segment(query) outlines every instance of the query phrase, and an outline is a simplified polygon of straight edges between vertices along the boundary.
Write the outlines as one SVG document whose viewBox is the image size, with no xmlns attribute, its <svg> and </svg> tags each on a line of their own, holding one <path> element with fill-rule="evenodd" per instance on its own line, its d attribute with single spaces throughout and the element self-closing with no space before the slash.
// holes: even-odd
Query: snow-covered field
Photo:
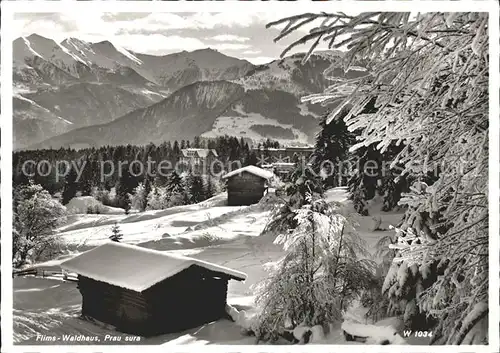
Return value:
<svg viewBox="0 0 500 353">
<path fill-rule="evenodd" d="M 270 125 L 293 131 L 294 137 L 290 139 L 286 139 L 275 136 L 273 139 L 278 141 L 283 144 L 300 143 L 307 144 L 309 139 L 307 135 L 298 129 L 294 128 L 292 124 L 280 124 L 277 120 L 267 118 L 257 113 L 248 113 L 244 111 L 242 107 L 237 107 L 235 110 L 242 116 L 221 116 L 216 119 L 211 130 L 202 134 L 201 137 L 212 138 L 227 135 L 248 138 L 257 141 L 265 140 L 266 137 L 251 129 L 252 126 L 257 125 Z M 307 110 L 302 109 L 303 113 L 307 113 Z"/>
<path fill-rule="evenodd" d="M 71 216 L 69 224 L 59 230 L 65 242 L 73 246 L 71 256 L 107 241 L 113 224 L 118 223 L 124 236 L 122 241 L 164 251 L 180 253 L 245 272 L 249 278 L 243 283 L 230 281 L 228 291 L 228 303 L 239 310 L 244 309 L 251 314 L 253 301 L 252 286 L 266 276 L 263 264 L 276 260 L 283 254 L 281 248 L 273 243 L 273 236 L 259 236 L 268 221 L 270 209 L 266 203 L 247 207 L 234 207 L 224 206 L 226 195 L 221 194 L 199 204 L 182 206 L 160 211 L 150 211 L 128 215 L 120 214 L 100 214 L 96 215 L 78 214 Z M 16 277 L 14 281 L 14 340 L 20 344 L 36 344 L 51 343 L 38 341 L 35 335 L 50 332 L 55 335 L 78 334 L 101 337 L 101 345 L 106 334 L 121 336 L 116 332 L 83 320 L 79 318 L 81 298 L 75 283 L 48 278 Z M 242 335 L 237 324 L 227 320 L 220 320 L 201 327 L 176 334 L 165 335 L 141 340 L 141 344 L 255 344 L 255 338 Z M 375 243 L 390 231 L 371 231 L 372 217 L 358 217 L 360 234 L 366 241 L 370 252 L 374 253 Z M 319 343 L 336 344 L 359 343 L 346 341 L 339 325 Z M 339 188 L 328 192 L 327 200 L 341 202 L 349 208 L 345 189 Z M 381 229 L 387 229 L 389 224 L 397 224 L 402 214 L 382 214 Z M 35 265 L 44 269 L 58 269 L 62 258 Z M 359 306 L 349 312 L 349 320 L 364 322 Z M 58 340 L 57 344 L 72 343 Z M 131 343 L 122 341 L 109 343 Z"/>
</svg>

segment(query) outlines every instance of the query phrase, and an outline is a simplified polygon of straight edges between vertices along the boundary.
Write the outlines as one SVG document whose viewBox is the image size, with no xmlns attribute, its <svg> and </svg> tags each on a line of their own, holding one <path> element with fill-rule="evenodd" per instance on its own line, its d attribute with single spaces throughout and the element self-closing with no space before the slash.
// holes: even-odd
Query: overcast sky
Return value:
<svg viewBox="0 0 500 353">
<path fill-rule="evenodd" d="M 15 29 L 16 37 L 29 35 L 35 33 L 55 40 L 59 42 L 68 37 L 73 37 L 92 42 L 107 40 L 136 52 L 160 55 L 185 50 L 189 51 L 209 47 L 231 56 L 246 59 L 255 64 L 265 63 L 277 58 L 288 43 L 306 33 L 309 27 L 301 30 L 289 39 L 284 39 L 275 44 L 273 40 L 280 32 L 277 28 L 265 28 L 266 23 L 295 13 L 282 13 L 278 15 L 270 13 L 198 13 L 34 13 L 15 14 Z M 296 51 L 306 51 L 309 46 L 302 46 Z"/>
</svg>

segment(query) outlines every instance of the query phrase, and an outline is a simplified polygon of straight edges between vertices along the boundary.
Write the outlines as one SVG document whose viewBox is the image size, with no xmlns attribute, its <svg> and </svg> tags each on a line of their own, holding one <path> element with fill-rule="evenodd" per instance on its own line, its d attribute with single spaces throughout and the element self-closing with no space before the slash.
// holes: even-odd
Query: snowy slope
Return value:
<svg viewBox="0 0 500 353">
<path fill-rule="evenodd" d="M 142 242 L 152 240 L 158 240 L 174 236 L 178 236 L 182 237 L 182 233 L 189 227 L 204 221 L 210 220 L 232 211 L 238 210 L 238 207 L 229 206 L 195 210 L 188 206 L 184 206 L 177 208 L 173 214 L 173 210 L 155 211 L 149 211 L 136 215 L 112 215 L 106 216 L 100 215 L 82 216 L 77 224 L 71 224 L 62 228 L 61 229 L 60 237 L 69 244 L 84 244 L 87 246 L 93 246 L 100 245 L 108 241 L 112 226 L 117 222 L 121 229 L 124 236 L 122 241 L 126 243 L 136 244 Z M 96 225 L 96 220 L 99 220 L 100 225 Z"/>
<path fill-rule="evenodd" d="M 73 214 L 86 214 L 89 208 L 93 208 L 94 211 L 98 210 L 101 214 L 123 214 L 125 213 L 124 209 L 114 207 L 106 206 L 91 196 L 79 196 L 71 199 L 66 205 L 66 209 L 68 213 Z"/>
</svg>

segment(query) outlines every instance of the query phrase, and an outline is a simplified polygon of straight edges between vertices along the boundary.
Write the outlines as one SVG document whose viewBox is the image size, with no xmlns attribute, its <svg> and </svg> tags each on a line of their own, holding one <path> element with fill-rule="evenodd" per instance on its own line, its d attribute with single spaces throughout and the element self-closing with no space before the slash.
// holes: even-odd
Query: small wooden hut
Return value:
<svg viewBox="0 0 500 353">
<path fill-rule="evenodd" d="M 263 197 L 268 187 L 268 181 L 275 175 L 271 172 L 251 165 L 230 172 L 224 175 L 222 179 L 227 179 L 228 205 L 234 206 L 243 205 L 248 205 L 256 203 Z"/>
<path fill-rule="evenodd" d="M 232 279 L 242 281 L 246 279 L 246 275 L 238 271 L 200 260 L 116 242 L 110 242 L 82 254 L 63 263 L 63 269 L 78 274 L 78 288 L 82 296 L 82 315 L 113 326 L 119 331 L 141 336 L 152 336 L 167 333 L 178 332 L 220 319 L 225 316 L 228 281 Z"/>
</svg>

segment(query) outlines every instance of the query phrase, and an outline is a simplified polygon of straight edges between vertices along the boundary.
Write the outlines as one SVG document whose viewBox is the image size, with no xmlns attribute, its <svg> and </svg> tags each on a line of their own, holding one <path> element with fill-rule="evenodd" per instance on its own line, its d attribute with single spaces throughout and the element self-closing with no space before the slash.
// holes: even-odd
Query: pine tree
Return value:
<svg viewBox="0 0 500 353">
<path fill-rule="evenodd" d="M 294 210 L 294 227 L 290 230 L 283 230 L 274 242 L 283 246 L 286 254 L 271 270 L 271 275 L 257 286 L 256 304 L 258 309 L 254 331 L 258 339 L 275 340 L 284 329 L 292 329 L 300 325 L 311 327 L 317 325 L 325 325 L 342 319 L 342 314 L 356 298 L 373 283 L 373 262 L 358 259 L 359 254 L 366 257 L 366 253 L 359 253 L 357 249 L 362 249 L 361 241 L 356 235 L 348 219 L 340 214 L 338 206 L 330 207 L 318 193 L 305 190 L 304 204 L 299 208 Z M 295 189 L 298 194 L 303 190 L 303 186 L 311 183 L 305 182 Z"/>
<path fill-rule="evenodd" d="M 323 189 L 319 178 L 310 167 L 299 162 L 296 164 L 295 169 L 291 174 L 290 178 L 290 182 L 286 184 L 285 191 L 290 198 L 290 203 L 296 208 L 302 207 L 307 201 L 308 195 L 316 195 L 323 196 Z"/>
<path fill-rule="evenodd" d="M 32 179 L 34 184 L 38 185 L 42 185 L 45 190 L 46 190 L 52 195 L 61 190 L 64 185 L 65 184 L 61 185 L 61 183 L 56 176 L 56 169 L 53 164 L 49 166 L 48 164 L 42 164 L 39 171 L 38 168 Z"/>
<path fill-rule="evenodd" d="M 148 205 L 148 196 L 151 191 L 151 183 L 149 177 L 150 176 L 146 176 L 143 183 L 141 183 L 135 188 L 133 192 L 130 196 L 131 206 L 141 212 L 145 211 Z"/>
<path fill-rule="evenodd" d="M 168 181 L 166 187 L 166 192 L 168 199 L 168 207 L 178 206 L 185 204 L 185 198 L 186 192 L 184 183 L 182 179 L 176 171 L 173 171 L 169 176 Z"/>
<path fill-rule="evenodd" d="M 109 237 L 110 240 L 115 242 L 119 242 L 122 240 L 123 236 L 119 227 L 117 223 L 115 223 L 112 227 L 111 231 L 112 233 Z"/>
<path fill-rule="evenodd" d="M 16 188 L 17 186 L 28 185 L 30 182 L 30 178 L 27 176 L 33 172 L 31 171 L 26 170 L 26 172 L 22 170 L 22 165 L 21 161 L 15 162 L 17 161 L 13 161 L 13 165 L 15 165 L 15 168 L 13 168 L 13 188 Z M 15 153 L 13 159 L 15 159 Z"/>
<path fill-rule="evenodd" d="M 131 207 L 129 194 L 133 193 L 134 188 L 137 187 L 136 179 L 131 176 L 128 166 L 124 166 L 121 171 L 121 176 L 116 186 L 116 197 L 118 206 L 124 209 L 127 215 Z"/>
<path fill-rule="evenodd" d="M 350 48 L 336 64 L 346 71 L 355 66 L 363 66 L 370 74 L 353 78 L 335 78 L 336 82 L 326 92 L 305 98 L 316 102 L 340 102 L 338 108 L 331 112 L 333 117 L 342 107 L 351 106 L 350 112 L 344 119 L 350 130 L 357 130 L 360 138 L 353 150 L 375 144 L 383 155 L 391 145 L 402 146 L 401 151 L 391 160 L 391 164 L 404 166 L 402 172 L 412 178 L 409 192 L 398 202 L 407 207 L 404 221 L 399 230 L 397 270 L 389 270 L 388 281 L 405 283 L 410 277 L 407 271 L 416 271 L 429 282 L 426 291 L 420 291 L 417 282 L 409 285 L 413 292 L 411 296 L 416 310 L 439 318 L 433 338 L 441 338 L 448 344 L 461 344 L 475 325 L 488 319 L 488 174 L 489 92 L 488 13 L 424 13 L 412 18 L 410 13 L 388 13 L 384 12 L 346 16 L 342 14 L 306 14 L 283 19 L 268 25 L 285 24 L 286 31 L 295 24 L 326 20 L 321 27 L 292 43 L 285 51 L 310 40 L 315 40 L 309 54 L 322 39 Z M 377 99 L 377 111 L 369 114 L 359 114 L 371 99 Z M 427 184 L 422 182 L 429 170 L 436 172 L 436 178 Z M 447 268 L 440 275 L 432 277 L 428 274 L 439 272 L 441 267 Z M 402 297 L 405 293 L 397 293 L 396 297 Z M 427 222 L 434 225 L 428 230 Z M 325 70 L 328 75 L 335 70 Z M 391 283 L 385 288 L 393 288 Z"/>
<path fill-rule="evenodd" d="M 152 187 L 149 175 L 146 175 L 144 183 L 144 193 L 142 201 L 142 206 L 141 210 L 144 211 L 146 210 L 147 206 L 147 197 L 150 192 Z"/>
<path fill-rule="evenodd" d="M 182 193 L 184 188 L 183 180 L 182 179 L 176 171 L 175 170 L 169 175 L 166 188 L 169 193 Z"/>
<path fill-rule="evenodd" d="M 169 176 L 164 172 L 166 171 L 160 171 L 160 167 L 158 166 L 155 174 L 153 183 L 155 186 L 162 187 L 166 186 L 168 184 Z"/>
<path fill-rule="evenodd" d="M 372 145 L 361 148 L 351 155 L 350 163 L 355 167 L 348 182 L 348 188 L 350 197 L 357 212 L 363 215 L 368 215 L 367 202 L 373 198 L 377 192 L 378 183 L 382 178 L 382 168 L 383 158 L 379 151 Z"/>
<path fill-rule="evenodd" d="M 137 209 L 139 212 L 143 212 L 146 210 L 148 203 L 148 196 L 151 190 L 147 190 L 150 189 L 149 183 L 146 178 L 146 180 L 144 183 L 140 183 L 133 191 L 133 193 L 129 196 L 131 208 Z"/>
<path fill-rule="evenodd" d="M 77 173 L 74 168 L 71 167 L 68 173 L 65 178 L 64 189 L 62 195 L 62 204 L 64 205 L 68 204 L 70 200 L 76 196 L 78 187 L 77 179 L 78 177 Z"/>
<path fill-rule="evenodd" d="M 246 157 L 245 165 L 252 165 L 257 166 L 258 160 L 258 159 L 257 155 L 255 151 L 250 151 L 247 158 Z"/>
<path fill-rule="evenodd" d="M 194 137 L 193 146 L 195 148 L 201 148 L 201 140 L 200 136 L 196 136 Z"/>
<path fill-rule="evenodd" d="M 198 203 L 204 200 L 204 189 L 203 180 L 201 176 L 192 174 L 189 174 L 187 178 L 189 187 L 188 191 L 189 197 L 189 202 L 192 203 Z"/>
<path fill-rule="evenodd" d="M 93 183 L 95 175 L 99 174 L 98 170 L 94 168 L 95 164 L 93 160 L 88 156 L 87 156 L 81 167 L 83 167 L 82 173 L 79 182 L 79 187 L 83 196 L 90 196 L 92 192 Z"/>
<path fill-rule="evenodd" d="M 366 208 L 367 201 L 371 200 L 378 194 L 383 200 L 382 211 L 388 211 L 392 210 L 397 206 L 402 194 L 409 191 L 409 185 L 411 178 L 406 175 L 401 175 L 402 166 L 397 164 L 394 168 L 390 168 L 391 161 L 399 154 L 403 147 L 391 145 L 383 154 L 378 150 L 374 144 L 367 147 L 360 147 L 355 152 L 351 153 L 350 162 L 355 168 L 352 172 L 348 182 L 348 188 L 350 193 L 350 197 L 354 204 L 356 211 L 364 215 L 368 215 L 368 211 Z"/>
<path fill-rule="evenodd" d="M 165 209 L 169 207 L 169 195 L 165 187 L 161 187 L 153 186 L 152 189 L 148 195 L 147 202 L 147 209 L 154 210 L 158 210 Z"/>
<path fill-rule="evenodd" d="M 180 149 L 178 141 L 176 140 L 173 145 L 172 151 L 174 160 L 177 161 L 179 156 L 180 156 Z"/>
</svg>

